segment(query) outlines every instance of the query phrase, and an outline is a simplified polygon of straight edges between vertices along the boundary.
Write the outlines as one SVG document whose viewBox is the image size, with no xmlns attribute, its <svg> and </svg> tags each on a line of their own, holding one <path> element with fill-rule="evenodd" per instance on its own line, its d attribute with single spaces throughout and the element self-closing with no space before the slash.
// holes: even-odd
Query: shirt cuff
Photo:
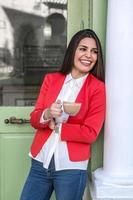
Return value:
<svg viewBox="0 0 133 200">
<path fill-rule="evenodd" d="M 44 124 L 50 121 L 50 119 L 46 120 L 43 118 L 45 117 L 43 117 L 46 110 L 47 109 L 45 109 L 42 114 L 40 119 L 40 123 Z"/>
</svg>

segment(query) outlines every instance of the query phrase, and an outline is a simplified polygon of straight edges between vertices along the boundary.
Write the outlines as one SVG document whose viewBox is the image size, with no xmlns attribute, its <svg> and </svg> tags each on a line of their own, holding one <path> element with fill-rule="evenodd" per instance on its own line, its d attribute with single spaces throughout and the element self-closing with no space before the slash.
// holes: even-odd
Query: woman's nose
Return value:
<svg viewBox="0 0 133 200">
<path fill-rule="evenodd" d="M 87 57 L 91 57 L 91 51 L 89 49 L 87 52 L 86 50 L 86 55 Z"/>
</svg>

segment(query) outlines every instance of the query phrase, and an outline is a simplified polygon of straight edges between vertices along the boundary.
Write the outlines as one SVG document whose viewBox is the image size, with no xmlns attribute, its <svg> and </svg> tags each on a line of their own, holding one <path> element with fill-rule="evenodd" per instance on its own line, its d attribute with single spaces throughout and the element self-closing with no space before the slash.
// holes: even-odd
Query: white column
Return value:
<svg viewBox="0 0 133 200">
<path fill-rule="evenodd" d="M 91 191 L 92 199 L 116 200 L 120 199 L 125 200 L 133 200 L 133 0 L 108 0 L 108 7 L 107 30 L 107 37 L 106 60 L 106 79 L 107 101 L 106 117 L 105 126 L 104 151 L 104 155 L 103 168 L 98 169 L 93 173 L 92 178 L 92 184 L 90 185 Z"/>
</svg>

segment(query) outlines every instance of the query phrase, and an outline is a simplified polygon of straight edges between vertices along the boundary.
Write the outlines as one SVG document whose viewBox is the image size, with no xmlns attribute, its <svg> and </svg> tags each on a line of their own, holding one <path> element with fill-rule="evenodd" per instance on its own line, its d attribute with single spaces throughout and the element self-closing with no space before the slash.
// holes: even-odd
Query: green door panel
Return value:
<svg viewBox="0 0 133 200">
<path fill-rule="evenodd" d="M 0 186 L 1 184 L 0 191 L 0 199 L 3 200 L 18 200 L 26 177 L 30 166 L 30 159 L 28 155 L 30 145 L 33 137 L 34 130 L 35 129 L 31 128 L 29 124 L 6 124 L 4 123 L 5 119 L 8 119 L 13 116 L 19 119 L 20 118 L 24 119 L 25 118 L 29 119 L 29 115 L 32 109 L 33 108 L 29 108 L 23 107 L 24 108 L 14 107 L 0 107 L 1 118 L 0 119 L 0 162 Z"/>
<path fill-rule="evenodd" d="M 104 0 L 96 1 L 98 0 L 93 0 L 93 3 L 91 4 L 92 8 L 91 19 L 91 28 L 96 31 L 99 37 L 101 42 L 104 55 L 105 55 L 106 38 L 106 29 L 107 13 L 107 6 L 108 0 Z"/>
<path fill-rule="evenodd" d="M 0 133 L 22 133 L 33 132 L 34 129 L 32 128 L 31 127 L 29 123 L 25 124 L 6 124 L 4 123 L 5 119 L 9 119 L 11 117 L 16 117 L 18 119 L 30 119 L 30 113 L 33 109 L 33 107 L 6 107 L 2 106 L 4 107 L 0 107 L 0 111 L 1 115 L 0 120 Z"/>
<path fill-rule="evenodd" d="M 29 119 L 30 115 L 30 113 L 33 109 L 33 107 L 0 107 L 0 111 L 1 115 L 0 120 L 0 170 L 0 200 L 19 200 L 19 197 L 21 193 L 22 189 L 30 168 L 30 158 L 28 155 L 30 147 L 34 135 L 35 129 L 31 128 L 30 124 L 5 124 L 3 120 L 8 119 L 12 116 L 13 116 L 19 119 Z M 55 200 L 54 194 L 51 199 L 51 200 Z"/>
<path fill-rule="evenodd" d="M 91 9 L 92 0 L 69 0 L 68 3 L 68 18 L 67 35 L 67 41 L 69 42 L 73 34 L 74 34 L 78 31 L 84 28 L 86 28 L 90 27 L 91 19 L 90 14 L 91 16 L 91 11 L 90 7 Z"/>
<path fill-rule="evenodd" d="M 9 200 L 7 199 L 14 200 L 18 200 L 22 189 L 23 184 L 28 172 L 30 164 L 30 159 L 28 155 L 29 148 L 33 134 L 29 133 L 20 134 L 16 134 L 10 133 L 12 134 L 0 134 L 0 161 L 1 165 L 0 170 L 0 180 L 1 184 L 0 191 L 0 199 L 3 200 Z"/>
</svg>

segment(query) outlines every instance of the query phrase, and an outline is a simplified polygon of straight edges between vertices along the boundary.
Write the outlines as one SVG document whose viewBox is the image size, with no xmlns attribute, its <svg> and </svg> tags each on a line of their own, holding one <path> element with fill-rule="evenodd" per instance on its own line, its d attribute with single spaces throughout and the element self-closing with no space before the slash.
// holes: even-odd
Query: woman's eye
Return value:
<svg viewBox="0 0 133 200">
<path fill-rule="evenodd" d="M 93 49 L 95 50 L 92 50 L 92 53 L 98 54 L 98 50 L 97 49 Z"/>
<path fill-rule="evenodd" d="M 86 48 L 79 48 L 80 51 L 86 51 Z"/>
</svg>

